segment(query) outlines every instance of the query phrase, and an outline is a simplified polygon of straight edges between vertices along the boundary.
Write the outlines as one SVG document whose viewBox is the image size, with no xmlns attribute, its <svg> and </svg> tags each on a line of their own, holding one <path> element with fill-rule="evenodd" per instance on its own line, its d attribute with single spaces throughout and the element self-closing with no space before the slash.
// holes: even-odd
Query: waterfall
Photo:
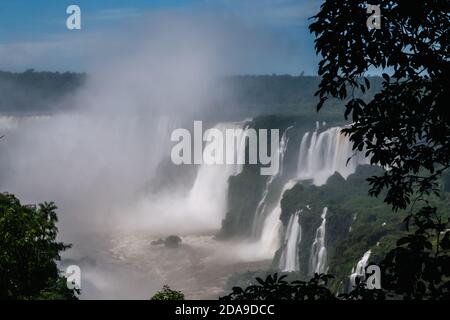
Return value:
<svg viewBox="0 0 450 320">
<path fill-rule="evenodd" d="M 352 143 L 346 136 L 341 133 L 342 127 L 333 127 L 320 132 L 320 124 L 316 122 L 316 130 L 304 134 L 301 140 L 298 158 L 298 167 L 296 176 L 288 181 L 283 187 L 274 208 L 270 210 L 267 201 L 268 195 L 272 192 L 271 187 L 276 178 L 283 174 L 281 165 L 278 172 L 267 180 L 261 199 L 257 206 L 252 227 L 252 237 L 258 239 L 251 248 L 252 257 L 271 258 L 282 242 L 281 234 L 282 224 L 280 218 L 282 212 L 281 207 L 281 201 L 284 193 L 296 185 L 301 180 L 312 180 L 314 184 L 319 186 L 325 184 L 329 177 L 338 172 L 345 178 L 354 173 L 358 165 L 370 163 L 363 153 L 352 151 Z M 284 271 L 295 271 L 299 270 L 298 254 L 297 250 L 300 239 L 301 227 L 299 223 L 299 213 L 295 213 L 290 219 L 285 233 L 283 249 L 280 259 L 279 268 Z M 311 250 L 311 258 L 308 272 L 315 272 L 322 273 L 326 271 L 327 255 L 325 244 L 325 233 L 327 208 L 323 208 L 322 223 L 316 231 L 316 237 Z M 286 129 L 281 139 L 280 150 L 281 164 L 285 153 L 288 140 Z"/>
<path fill-rule="evenodd" d="M 328 208 L 326 206 L 323 210 L 321 217 L 323 221 L 316 231 L 315 239 L 312 245 L 311 252 L 309 268 L 309 272 L 312 276 L 315 272 L 319 274 L 326 272 L 327 255 L 327 251 L 325 246 L 326 226 L 326 216 Z"/>
<path fill-rule="evenodd" d="M 234 164 L 210 164 L 206 163 L 200 164 L 190 190 L 186 192 L 184 190 L 174 192 L 170 190 L 153 195 L 145 195 L 133 211 L 133 220 L 124 218 L 120 225 L 133 227 L 139 222 L 138 227 L 164 234 L 171 232 L 182 233 L 211 231 L 219 229 L 227 211 L 228 182 L 230 177 L 239 174 L 244 166 L 237 159 L 244 159 L 246 141 L 245 137 L 246 133 L 245 122 L 237 123 L 219 123 L 213 128 L 220 131 L 225 135 L 226 129 L 233 129 L 235 134 L 235 143 L 224 143 L 223 155 L 234 154 Z M 211 143 L 215 143 L 214 139 L 207 142 L 203 150 L 203 156 L 207 155 L 207 146 Z"/>
<path fill-rule="evenodd" d="M 259 241 L 260 246 L 259 251 L 267 255 L 271 252 L 275 252 L 280 246 L 280 232 L 282 225 L 280 220 L 281 210 L 281 200 L 285 191 L 293 187 L 298 181 L 305 180 L 313 180 L 314 184 L 319 186 L 325 184 L 329 177 L 338 172 L 345 178 L 354 173 L 358 165 L 369 163 L 368 159 L 365 158 L 364 153 L 355 153 L 352 149 L 352 143 L 349 138 L 341 133 L 342 128 L 338 127 L 333 127 L 319 133 L 320 124 L 316 122 L 316 130 L 312 132 L 306 132 L 302 138 L 300 145 L 298 160 L 298 168 L 296 177 L 285 184 L 280 195 L 276 206 L 269 213 L 265 213 L 267 208 L 266 199 L 275 177 L 274 175 L 268 180 L 261 200 L 258 205 L 255 215 L 252 233 L 253 235 L 258 234 L 258 230 L 261 230 Z M 310 271 L 316 271 L 324 272 L 326 267 L 325 229 L 326 219 L 326 207 L 322 216 L 322 224 L 316 232 L 316 240 L 312 251 L 313 261 L 310 262 L 315 266 L 310 268 Z M 281 143 L 280 151 L 283 158 L 288 138 L 283 134 L 286 144 Z M 276 176 L 281 175 L 279 171 Z"/>
<path fill-rule="evenodd" d="M 290 126 L 284 131 L 280 141 L 279 154 L 280 164 L 277 172 L 268 178 L 263 192 L 262 197 L 257 206 L 254 217 L 252 227 L 252 236 L 257 237 L 261 235 L 261 230 L 265 222 L 264 218 L 265 218 L 264 214 L 266 207 L 266 202 L 269 191 L 272 184 L 275 179 L 283 174 L 284 161 L 284 157 L 286 152 L 289 139 L 288 133 L 294 126 Z"/>
<path fill-rule="evenodd" d="M 284 246 L 281 256 L 280 255 L 279 269 L 284 272 L 288 272 L 299 271 L 300 267 L 299 268 L 298 245 L 301 240 L 301 227 L 299 223 L 299 215 L 302 213 L 299 211 L 292 215 L 291 215 L 285 235 Z"/>
<path fill-rule="evenodd" d="M 358 277 L 365 278 L 365 267 L 366 269 L 371 254 L 371 250 L 367 250 L 364 254 L 362 258 L 358 261 L 356 267 L 352 267 L 352 272 L 349 278 L 349 290 L 353 289 L 355 287 L 356 283 L 356 278 Z"/>
<path fill-rule="evenodd" d="M 266 259 L 273 258 L 275 252 L 279 249 L 280 245 L 280 233 L 282 226 L 280 218 L 281 212 L 281 200 L 283 195 L 285 191 L 291 188 L 295 185 L 296 181 L 294 180 L 290 180 L 284 185 L 279 197 L 277 203 L 276 207 L 271 210 L 267 215 L 263 221 L 261 235 L 258 240 L 253 247 L 253 255 L 262 259 Z"/>
<path fill-rule="evenodd" d="M 221 220 L 224 218 L 226 211 L 226 205 L 228 185 L 228 180 L 230 176 L 239 174 L 243 168 L 243 164 L 238 161 L 234 161 L 238 163 L 232 164 L 214 165 L 202 164 L 199 168 L 194 184 L 188 195 L 186 203 L 188 210 L 204 221 L 208 221 L 212 222 L 211 226 L 215 228 L 219 228 Z M 225 144 L 225 154 L 233 153 L 237 155 L 237 159 L 245 158 L 245 138 L 246 132 L 243 128 L 243 123 L 220 123 L 213 128 L 221 131 L 225 134 L 225 129 L 243 129 L 237 139 L 237 144 Z M 205 153 L 207 148 L 205 147 Z"/>
<path fill-rule="evenodd" d="M 279 242 L 279 218 L 281 214 L 281 201 L 283 193 L 294 186 L 298 181 L 307 180 L 312 180 L 315 185 L 319 186 L 325 184 L 329 177 L 337 172 L 345 178 L 356 171 L 357 166 L 363 164 L 368 164 L 369 161 L 362 152 L 354 152 L 352 149 L 352 143 L 349 138 L 341 133 L 342 128 L 338 127 L 333 127 L 319 133 L 320 126 L 317 121 L 315 132 L 306 132 L 302 138 L 299 151 L 297 176 L 286 184 L 279 199 L 278 204 L 266 218 L 266 222 L 271 221 L 275 221 L 268 232 L 263 232 L 264 237 L 272 237 L 270 241 L 266 238 L 266 242 L 271 244 Z M 326 264 L 327 254 L 325 244 L 325 232 L 327 208 L 324 208 L 322 215 L 322 223 L 316 232 L 316 238 L 311 249 L 310 273 L 315 272 L 321 273 L 326 271 Z M 299 253 L 290 250 L 292 255 L 289 259 Z M 280 270 L 289 270 L 283 265 Z M 286 260 L 287 256 L 282 258 Z"/>
<path fill-rule="evenodd" d="M 300 148 L 299 155 L 297 176 L 299 180 L 313 180 L 314 184 L 319 186 L 325 184 L 329 177 L 337 172 L 346 178 L 351 174 L 355 172 L 357 166 L 363 164 L 368 164 L 369 160 L 365 156 L 363 152 L 355 152 L 352 148 L 353 144 L 346 135 L 342 134 L 340 127 L 332 127 L 320 133 L 316 130 L 311 134 L 308 132 L 303 136 Z"/>
</svg>

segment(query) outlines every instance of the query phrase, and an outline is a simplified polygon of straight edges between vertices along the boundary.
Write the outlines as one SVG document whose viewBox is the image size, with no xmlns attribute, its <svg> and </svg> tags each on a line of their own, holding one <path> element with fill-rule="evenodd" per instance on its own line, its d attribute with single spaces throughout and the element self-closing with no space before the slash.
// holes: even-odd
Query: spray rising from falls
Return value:
<svg viewBox="0 0 450 320">
<path fill-rule="evenodd" d="M 298 246 L 301 240 L 301 227 L 299 221 L 299 215 L 302 214 L 300 210 L 291 216 L 286 230 L 285 237 L 285 241 L 284 248 L 281 255 L 279 265 L 279 269 L 284 272 L 299 271 L 299 267 Z"/>
<path fill-rule="evenodd" d="M 235 155 L 236 160 L 231 164 L 209 164 L 205 163 L 201 164 L 197 171 L 195 179 L 191 188 L 187 193 L 177 194 L 170 192 L 163 194 L 158 194 L 157 197 L 144 199 L 142 206 L 138 210 L 143 215 L 142 219 L 138 219 L 143 226 L 144 220 L 154 231 L 162 233 L 171 232 L 193 232 L 210 231 L 219 229 L 227 210 L 227 202 L 228 180 L 230 176 L 239 174 L 242 170 L 245 159 L 246 129 L 243 122 L 239 123 L 220 123 L 213 128 L 225 134 L 226 130 L 230 129 L 237 133 L 235 143 L 224 143 L 224 155 L 231 154 Z M 207 155 L 207 148 L 210 143 L 215 143 L 213 138 L 206 145 L 203 152 L 204 159 Z M 154 212 L 158 215 L 148 215 L 149 212 Z"/>
<path fill-rule="evenodd" d="M 326 272 L 327 252 L 325 244 L 326 228 L 326 216 L 328 208 L 326 206 L 323 210 L 321 217 L 323 221 L 316 231 L 316 235 L 311 250 L 309 269 L 309 273 L 312 275 L 316 273 L 320 274 Z"/>
<path fill-rule="evenodd" d="M 243 166 L 242 161 L 235 161 L 235 164 L 225 165 L 214 165 L 202 164 L 199 169 L 193 186 L 189 193 L 187 200 L 188 207 L 199 214 L 203 216 L 202 220 L 207 221 L 211 219 L 219 223 L 226 213 L 226 198 L 228 187 L 228 177 L 239 174 L 242 170 Z M 237 144 L 225 144 L 225 154 L 237 154 L 239 160 L 243 160 L 241 156 L 245 151 L 245 130 L 242 130 L 242 124 L 238 123 L 220 123 L 213 128 L 219 130 L 225 135 L 225 130 L 230 129 L 237 129 L 240 133 L 237 139 Z M 208 149 L 205 147 L 204 153 Z"/>
</svg>

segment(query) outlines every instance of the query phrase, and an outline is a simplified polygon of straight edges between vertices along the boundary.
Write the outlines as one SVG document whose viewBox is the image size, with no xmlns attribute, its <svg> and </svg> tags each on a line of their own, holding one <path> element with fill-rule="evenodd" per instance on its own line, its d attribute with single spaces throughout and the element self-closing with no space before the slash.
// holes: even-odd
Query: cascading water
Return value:
<svg viewBox="0 0 450 320">
<path fill-rule="evenodd" d="M 252 237 L 256 238 L 261 235 L 262 229 L 265 223 L 265 215 L 264 215 L 267 203 L 266 202 L 269 191 L 272 184 L 275 179 L 283 174 L 283 166 L 284 158 L 289 140 L 288 132 L 294 127 L 290 125 L 284 132 L 280 141 L 279 154 L 280 164 L 277 172 L 269 177 L 266 183 L 261 200 L 260 201 L 255 212 L 254 220 L 252 226 Z"/>
<path fill-rule="evenodd" d="M 316 273 L 320 274 L 326 272 L 327 252 L 325 244 L 326 228 L 326 216 L 328 208 L 326 206 L 323 210 L 321 217 L 323 221 L 316 231 L 316 235 L 311 250 L 310 262 L 309 267 L 309 274 L 314 275 L 312 274 Z"/>
<path fill-rule="evenodd" d="M 356 284 L 356 278 L 358 277 L 365 278 L 365 267 L 366 269 L 371 254 L 371 250 L 369 250 L 364 253 L 363 257 L 359 260 L 356 266 L 357 267 L 352 268 L 352 272 L 349 278 L 349 288 L 350 290 L 354 288 Z"/>
<path fill-rule="evenodd" d="M 191 188 L 188 192 L 168 192 L 144 198 L 138 206 L 135 220 L 140 221 L 139 226 L 145 225 L 147 229 L 151 229 L 162 234 L 170 232 L 185 233 L 211 231 L 219 229 L 227 210 L 227 194 L 229 177 L 240 173 L 243 168 L 242 160 L 245 160 L 246 128 L 244 128 L 245 122 L 238 123 L 219 123 L 213 128 L 222 132 L 225 137 L 227 128 L 233 130 L 236 138 L 235 143 L 224 143 L 223 156 L 233 153 L 236 161 L 232 164 L 210 164 L 204 163 L 200 165 Z M 204 158 L 210 155 L 207 150 L 208 145 L 214 142 L 214 138 L 205 145 L 203 153 Z M 157 215 L 149 215 L 148 212 L 157 212 Z M 205 130 L 205 135 L 209 134 Z"/>
<path fill-rule="evenodd" d="M 341 133 L 341 127 L 332 127 L 320 133 L 316 130 L 311 134 L 308 132 L 303 136 L 299 153 L 298 169 L 297 176 L 299 180 L 313 180 L 314 184 L 319 186 L 325 184 L 330 176 L 337 172 L 346 178 L 351 174 L 355 172 L 357 166 L 363 164 L 368 164 L 369 160 L 365 157 L 364 153 L 355 153 L 352 149 L 352 143 L 347 136 Z"/>
<path fill-rule="evenodd" d="M 262 230 L 261 235 L 254 249 L 256 252 L 256 256 L 263 258 L 272 258 L 277 249 L 279 249 L 280 245 L 280 232 L 282 225 L 280 218 L 281 212 L 281 202 L 282 196 L 286 190 L 291 188 L 295 185 L 296 181 L 290 179 L 284 186 L 278 199 L 276 207 L 267 215 L 263 222 Z"/>
<path fill-rule="evenodd" d="M 299 223 L 299 216 L 302 212 L 300 210 L 293 215 L 291 215 L 285 235 L 284 246 L 280 259 L 279 265 L 279 269 L 284 272 L 300 271 L 299 270 L 298 245 L 301 240 L 301 227 Z"/>
<path fill-rule="evenodd" d="M 266 216 L 263 226 L 260 243 L 267 246 L 266 251 L 267 252 L 275 247 L 279 247 L 280 239 L 280 230 L 281 200 L 285 191 L 293 187 L 298 181 L 307 180 L 312 180 L 315 185 L 319 186 L 325 184 L 329 177 L 337 172 L 345 178 L 356 171 L 357 166 L 363 164 L 368 164 L 369 160 L 365 158 L 364 153 L 355 153 L 352 149 L 352 143 L 349 138 L 341 133 L 342 128 L 338 127 L 331 128 L 319 133 L 320 124 L 316 123 L 316 130 L 313 132 L 306 132 L 302 138 L 300 146 L 298 161 L 298 169 L 296 178 L 289 181 L 284 187 L 278 201 L 278 205 Z M 326 249 L 324 243 L 325 234 L 326 210 L 322 218 L 323 228 L 318 230 L 319 234 L 316 234 L 317 240 L 317 253 L 311 252 L 314 257 L 314 266 L 311 270 L 325 271 L 326 265 Z M 323 235 L 323 239 L 319 238 Z"/>
<path fill-rule="evenodd" d="M 191 212 L 196 212 L 196 215 L 201 215 L 203 221 L 211 221 L 213 227 L 218 228 L 226 212 L 226 201 L 228 186 L 228 180 L 230 176 L 239 174 L 243 168 L 242 161 L 237 161 L 237 163 L 233 164 L 214 165 L 202 164 L 199 169 L 193 186 L 188 195 L 187 202 L 187 206 Z M 214 127 L 225 134 L 225 130 L 230 129 L 240 130 L 237 139 L 237 144 L 225 144 L 225 154 L 233 153 L 241 160 L 243 154 L 245 160 L 245 138 L 246 132 L 243 128 L 243 123 L 220 123 Z M 205 147 L 205 153 L 207 148 Z"/>
</svg>

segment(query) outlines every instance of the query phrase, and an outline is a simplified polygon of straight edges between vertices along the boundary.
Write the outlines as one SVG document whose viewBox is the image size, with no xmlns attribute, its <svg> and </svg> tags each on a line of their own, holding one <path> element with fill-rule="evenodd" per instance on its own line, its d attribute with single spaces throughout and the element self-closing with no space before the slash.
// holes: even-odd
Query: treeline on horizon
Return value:
<svg viewBox="0 0 450 320">
<path fill-rule="evenodd" d="M 49 114 L 69 109 L 71 104 L 63 103 L 65 98 L 73 96 L 87 81 L 89 76 L 85 73 L 37 71 L 31 69 L 19 73 L 4 71 L 0 71 L 0 114 L 16 115 Z M 268 75 L 235 75 L 222 78 L 219 83 L 225 90 L 227 98 L 219 104 L 233 105 L 239 107 L 247 107 L 254 108 L 272 106 L 278 107 L 274 111 L 287 112 L 288 106 L 295 107 L 303 106 L 311 108 L 317 104 L 317 99 L 314 95 L 317 90 L 320 79 L 318 76 Z M 382 79 L 378 77 L 371 77 L 373 92 L 378 91 Z"/>
<path fill-rule="evenodd" d="M 64 107 L 60 105 L 64 98 L 75 93 L 86 81 L 87 75 L 83 73 L 67 72 L 59 72 L 37 71 L 30 69 L 24 72 L 18 73 L 4 71 L 0 71 L 0 113 L 13 114 L 11 115 L 19 114 L 52 113 Z"/>
</svg>

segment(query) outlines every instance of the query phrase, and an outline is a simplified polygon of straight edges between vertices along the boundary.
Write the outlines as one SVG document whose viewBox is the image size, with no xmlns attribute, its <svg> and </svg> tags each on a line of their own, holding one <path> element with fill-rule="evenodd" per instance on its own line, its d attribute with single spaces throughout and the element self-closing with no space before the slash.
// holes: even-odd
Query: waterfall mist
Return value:
<svg viewBox="0 0 450 320">
<path fill-rule="evenodd" d="M 280 166 L 278 171 L 267 179 L 255 212 L 251 212 L 252 238 L 218 242 L 215 237 L 227 212 L 227 195 L 229 178 L 242 172 L 243 165 L 199 165 L 190 167 L 194 173 L 186 188 L 164 189 L 158 179 L 167 175 L 165 165 L 170 165 L 171 132 L 178 127 L 190 128 L 194 120 L 203 120 L 207 126 L 223 132 L 226 128 L 241 129 L 245 137 L 246 123 L 242 114 L 234 115 L 235 109 L 224 110 L 224 102 L 234 102 L 234 95 L 219 84 L 218 80 L 257 61 L 265 61 L 258 56 L 268 57 L 267 48 L 283 49 L 269 34 L 253 29 L 238 21 L 207 17 L 190 17 L 161 12 L 122 30 L 115 29 L 101 35 L 89 35 L 86 64 L 89 75 L 87 83 L 75 96 L 60 103 L 71 107 L 47 116 L 32 116 L 20 120 L 0 117 L 0 135 L 5 135 L 0 144 L 0 190 L 14 193 L 25 203 L 55 201 L 58 206 L 60 238 L 75 245 L 64 258 L 69 261 L 81 265 L 86 282 L 85 297 L 146 298 L 168 281 L 192 297 L 205 297 L 204 291 L 217 296 L 229 274 L 246 269 L 267 269 L 275 253 L 283 246 L 279 266 L 282 271 L 299 271 L 298 246 L 301 240 L 301 211 L 291 216 L 284 237 L 281 216 L 283 194 L 297 183 L 308 179 L 321 186 L 336 170 L 345 178 L 367 160 L 358 155 L 347 165 L 347 158 L 352 155 L 351 144 L 338 127 L 306 133 L 301 141 L 297 173 L 284 169 L 284 161 L 291 133 L 299 130 L 290 126 L 285 129 L 280 142 Z M 326 263 L 325 232 L 326 207 L 313 249 L 312 270 L 324 270 Z M 171 251 L 151 243 L 172 234 L 182 236 L 181 248 Z M 245 151 L 245 141 L 241 135 L 236 151 L 240 158 Z M 173 176 L 181 180 L 178 170 Z M 295 142 L 295 155 L 299 146 Z"/>
<path fill-rule="evenodd" d="M 232 254 L 233 244 L 219 244 L 212 239 L 211 229 L 217 231 L 225 212 L 227 183 L 229 175 L 239 173 L 240 168 L 235 166 L 198 167 L 196 178 L 189 193 L 161 192 L 155 198 L 148 190 L 156 176 L 165 176 L 159 165 L 170 160 L 170 133 L 177 127 L 192 127 L 193 120 L 202 120 L 212 126 L 227 115 L 227 122 L 218 127 L 242 127 L 242 123 L 229 123 L 233 110 L 226 110 L 222 101 L 233 101 L 233 94 L 220 85 L 219 79 L 243 70 L 270 56 L 270 52 L 284 51 L 276 38 L 256 28 L 249 28 L 241 21 L 219 17 L 198 17 L 165 12 L 147 16 L 137 23 L 100 34 L 86 34 L 86 41 L 76 42 L 86 50 L 87 59 L 84 63 L 88 72 L 88 81 L 76 96 L 62 102 L 65 110 L 45 117 L 31 116 L 29 121 L 1 118 L 1 135 L 5 135 L 0 144 L 0 190 L 14 193 L 25 203 L 55 201 L 58 206 L 60 238 L 74 245 L 63 257 L 81 266 L 84 278 L 83 296 L 99 298 L 147 298 L 165 283 L 174 284 L 190 297 L 218 295 L 218 278 L 221 282 L 238 268 L 239 258 Z M 183 237 L 182 249 L 168 252 L 150 244 L 157 237 L 165 237 L 173 233 Z M 210 233 L 197 239 L 190 238 L 189 232 Z M 201 272 L 204 265 L 214 270 L 209 277 Z M 230 252 L 220 256 L 216 252 Z"/>
<path fill-rule="evenodd" d="M 25 123 L 18 129 L 10 128 L 0 146 L 2 157 L 0 161 L 1 174 L 0 189 L 17 194 L 26 204 L 47 201 L 55 201 L 59 207 L 60 226 L 64 237 L 91 229 L 99 232 L 117 227 L 125 220 L 127 227 L 143 228 L 143 221 L 139 220 L 142 206 L 135 203 L 142 197 L 145 187 L 155 174 L 158 164 L 170 154 L 170 132 L 177 127 L 190 125 L 194 119 L 206 120 L 205 115 L 221 113 L 215 107 L 219 99 L 228 100 L 230 93 L 217 86 L 217 79 L 232 72 L 249 61 L 241 44 L 246 43 L 255 48 L 266 45 L 263 39 L 256 30 L 247 28 L 237 20 L 229 27 L 230 21 L 216 17 L 194 17 L 167 12 L 156 14 L 151 14 L 130 26 L 100 34 L 86 35 L 86 50 L 88 57 L 85 62 L 90 75 L 88 82 L 75 98 L 62 103 L 72 104 L 71 111 L 58 113 L 47 118 Z M 159 231 L 177 222 L 172 219 L 165 222 L 157 209 L 144 212 L 158 221 L 155 226 Z M 185 227 L 198 227 L 197 219 L 187 219 L 178 223 Z M 152 228 L 152 222 L 145 227 Z"/>
</svg>

